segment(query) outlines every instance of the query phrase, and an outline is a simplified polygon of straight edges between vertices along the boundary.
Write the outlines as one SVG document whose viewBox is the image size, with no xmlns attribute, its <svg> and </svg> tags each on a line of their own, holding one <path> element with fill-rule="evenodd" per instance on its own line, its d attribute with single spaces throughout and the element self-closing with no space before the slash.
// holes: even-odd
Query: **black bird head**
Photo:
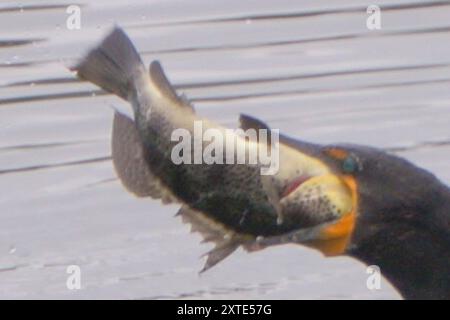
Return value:
<svg viewBox="0 0 450 320">
<path fill-rule="evenodd" d="M 400 292 L 407 299 L 450 299 L 450 205 L 450 189 L 431 173 L 402 158 L 379 149 L 365 146 L 348 144 L 320 145 L 306 142 L 280 135 L 280 143 L 288 146 L 325 164 L 330 170 L 348 189 L 352 199 L 352 210 L 333 223 L 325 221 L 311 228 L 300 230 L 294 235 L 280 239 L 265 240 L 265 245 L 277 244 L 293 241 L 319 250 L 327 256 L 340 255 L 349 255 L 371 265 L 379 266 L 381 272 Z M 243 115 L 248 127 L 268 127 L 263 123 L 251 117 Z"/>
<path fill-rule="evenodd" d="M 352 256 L 370 265 L 377 265 L 384 276 L 392 282 L 405 298 L 421 299 L 426 298 L 450 298 L 450 189 L 431 173 L 402 158 L 375 148 L 348 144 L 324 146 L 307 144 L 287 138 L 283 138 L 284 142 L 318 158 L 332 168 L 333 172 L 347 183 L 352 192 L 356 206 L 353 213 L 341 224 L 341 237 L 331 237 L 307 244 L 322 251 L 327 255 L 344 254 Z M 324 226 L 322 231 L 326 234 L 328 226 Z"/>
</svg>

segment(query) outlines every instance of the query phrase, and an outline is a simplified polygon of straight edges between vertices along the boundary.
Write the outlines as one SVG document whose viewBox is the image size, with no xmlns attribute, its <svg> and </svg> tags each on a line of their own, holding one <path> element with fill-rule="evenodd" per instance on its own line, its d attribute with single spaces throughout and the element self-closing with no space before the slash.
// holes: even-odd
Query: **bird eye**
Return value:
<svg viewBox="0 0 450 320">
<path fill-rule="evenodd" d="M 349 156 L 343 160 L 342 165 L 342 170 L 346 173 L 353 173 L 358 169 L 358 165 L 354 158 L 350 156 Z"/>
</svg>

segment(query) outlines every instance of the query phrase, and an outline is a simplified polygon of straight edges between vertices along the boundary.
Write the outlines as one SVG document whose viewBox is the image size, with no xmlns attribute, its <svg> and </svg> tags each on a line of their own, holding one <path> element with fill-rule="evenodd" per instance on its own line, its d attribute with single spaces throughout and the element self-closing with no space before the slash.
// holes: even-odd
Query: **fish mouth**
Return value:
<svg viewBox="0 0 450 320">
<path fill-rule="evenodd" d="M 340 174 L 331 170 L 317 174 L 302 174 L 289 181 L 284 189 L 279 203 L 285 223 L 291 223 L 297 225 L 295 229 L 283 234 L 256 239 L 256 241 L 250 243 L 246 249 L 250 251 L 259 250 L 269 246 L 290 243 L 301 244 L 320 251 L 327 256 L 343 255 L 349 242 L 355 226 L 358 201 L 357 184 L 353 177 Z"/>
<path fill-rule="evenodd" d="M 331 221 L 338 220 L 354 210 L 354 193 L 348 186 L 345 180 L 338 175 L 330 172 L 317 175 L 301 175 L 296 177 L 289 182 L 284 189 L 280 197 L 281 211 L 285 220 L 294 223 L 300 227 L 308 227 Z"/>
<path fill-rule="evenodd" d="M 288 196 L 304 183 L 310 179 L 312 177 L 308 175 L 302 175 L 300 176 L 299 176 L 290 182 L 285 188 L 281 196 L 281 200 L 282 199 Z"/>
</svg>

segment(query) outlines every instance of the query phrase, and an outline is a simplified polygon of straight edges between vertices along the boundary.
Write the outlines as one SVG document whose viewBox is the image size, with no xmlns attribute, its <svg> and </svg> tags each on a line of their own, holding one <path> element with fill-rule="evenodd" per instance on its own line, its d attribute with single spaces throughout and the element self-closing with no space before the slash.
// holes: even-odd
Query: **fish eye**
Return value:
<svg viewBox="0 0 450 320">
<path fill-rule="evenodd" d="M 358 170 L 358 165 L 356 161 L 353 157 L 349 156 L 345 158 L 342 163 L 342 170 L 346 173 L 353 173 Z"/>
</svg>

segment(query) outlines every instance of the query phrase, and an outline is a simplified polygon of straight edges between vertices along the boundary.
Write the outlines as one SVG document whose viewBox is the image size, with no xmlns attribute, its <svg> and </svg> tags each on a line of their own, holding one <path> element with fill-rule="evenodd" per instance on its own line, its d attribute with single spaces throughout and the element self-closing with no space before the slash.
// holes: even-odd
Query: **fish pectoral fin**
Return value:
<svg viewBox="0 0 450 320">
<path fill-rule="evenodd" d="M 270 127 L 265 123 L 260 120 L 248 115 L 244 114 L 240 114 L 239 120 L 240 124 L 240 128 L 244 130 L 252 129 L 257 131 L 258 134 L 260 129 L 261 130 L 266 130 L 267 134 L 267 140 L 264 142 L 267 143 L 269 147 L 270 146 L 272 140 Z M 256 135 L 259 143 L 259 134 Z"/>
<path fill-rule="evenodd" d="M 127 190 L 139 197 L 151 197 L 155 199 L 161 199 L 163 203 L 177 202 L 176 199 L 168 189 L 163 186 L 158 177 L 151 172 L 145 160 L 144 153 L 144 147 L 141 141 L 136 127 L 134 121 L 121 113 L 115 112 L 114 116 L 112 134 L 112 159 L 115 170 L 120 180 Z"/>
<path fill-rule="evenodd" d="M 183 95 L 179 96 L 176 91 L 174 87 L 172 86 L 164 72 L 162 67 L 159 61 L 155 60 L 156 61 L 151 62 L 149 69 L 150 78 L 153 84 L 157 87 L 161 94 L 172 102 L 180 107 L 190 109 L 191 111 L 195 111 L 191 103 L 187 98 L 187 97 Z"/>
<path fill-rule="evenodd" d="M 200 273 L 203 273 L 223 260 L 236 250 L 240 246 L 255 239 L 252 236 L 238 233 L 228 228 L 221 223 L 210 218 L 200 211 L 191 208 L 185 205 L 181 207 L 177 215 L 181 216 L 183 222 L 191 225 L 191 232 L 198 232 L 202 238 L 202 242 L 211 242 L 215 244 L 214 248 L 205 254 L 207 258 L 204 266 Z"/>
<path fill-rule="evenodd" d="M 248 115 L 244 114 L 240 114 L 240 118 L 239 119 L 240 123 L 240 127 L 245 130 L 250 129 L 256 129 L 254 130 L 265 129 L 269 131 L 270 131 L 270 129 L 268 125 L 260 120 Z"/>
</svg>

